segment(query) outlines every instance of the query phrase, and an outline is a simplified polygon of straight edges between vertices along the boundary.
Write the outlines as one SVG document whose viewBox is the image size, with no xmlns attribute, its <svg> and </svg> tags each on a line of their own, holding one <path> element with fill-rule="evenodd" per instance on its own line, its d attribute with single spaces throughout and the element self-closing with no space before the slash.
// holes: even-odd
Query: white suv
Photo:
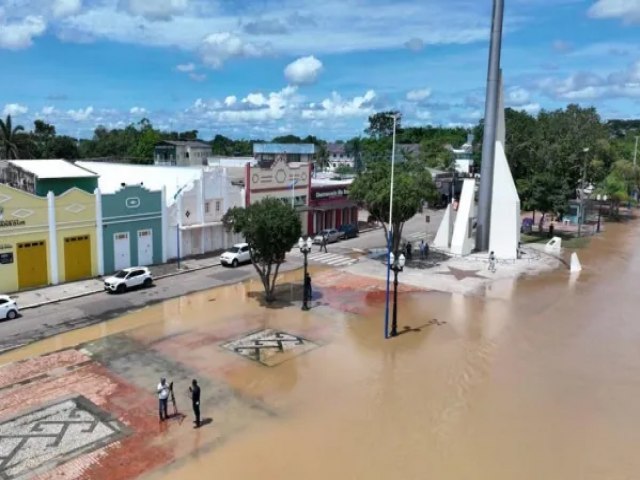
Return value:
<svg viewBox="0 0 640 480">
<path fill-rule="evenodd" d="M 224 266 L 230 265 L 236 267 L 242 263 L 246 263 L 251 261 L 249 249 L 249 245 L 246 243 L 235 244 L 235 245 L 223 253 L 220 258 L 220 263 Z"/>
<path fill-rule="evenodd" d="M 147 267 L 130 267 L 117 272 L 112 276 L 106 278 L 104 282 L 104 287 L 109 293 L 113 292 L 122 293 L 131 288 L 138 287 L 150 287 L 153 283 L 152 275 Z"/>
<path fill-rule="evenodd" d="M 16 318 L 19 314 L 19 310 L 16 302 L 12 298 L 7 295 L 0 295 L 0 319 L 7 319 L 11 320 Z"/>
</svg>

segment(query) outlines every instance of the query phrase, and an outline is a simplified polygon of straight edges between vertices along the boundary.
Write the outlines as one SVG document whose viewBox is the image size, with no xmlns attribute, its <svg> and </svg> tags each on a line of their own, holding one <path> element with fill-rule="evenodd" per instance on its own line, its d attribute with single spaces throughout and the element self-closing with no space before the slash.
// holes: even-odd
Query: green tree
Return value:
<svg viewBox="0 0 640 480">
<path fill-rule="evenodd" d="M 401 114 L 397 111 L 385 111 L 383 112 L 378 112 L 368 117 L 369 125 L 365 132 L 368 135 L 373 138 L 391 137 L 393 133 L 393 127 L 394 121 L 392 117 L 393 115 L 397 115 L 396 130 L 397 134 L 401 129 Z"/>
<path fill-rule="evenodd" d="M 393 230 L 392 251 L 398 252 L 404 223 L 422 210 L 423 201 L 432 201 L 436 198 L 437 192 L 431 175 L 425 165 L 418 161 L 409 160 L 395 166 L 392 230 Z M 376 161 L 369 164 L 366 170 L 355 179 L 350 188 L 349 196 L 361 205 L 378 221 L 382 223 L 386 239 L 388 238 L 389 208 L 391 176 L 391 164 L 387 161 Z"/>
<path fill-rule="evenodd" d="M 269 304 L 275 300 L 275 287 L 280 266 L 285 259 L 285 256 L 301 235 L 301 223 L 298 213 L 288 204 L 279 199 L 267 197 L 260 201 L 252 204 L 246 208 L 235 207 L 227 212 L 222 220 L 227 230 L 242 234 L 248 243 L 252 263 L 260 277 L 265 291 L 265 299 Z"/>
<path fill-rule="evenodd" d="M 303 143 L 303 140 L 299 137 L 295 135 L 290 134 L 288 135 L 280 136 L 272 138 L 272 143 L 292 144 L 299 143 Z M 308 142 L 311 143 L 315 143 L 313 142 Z"/>
<path fill-rule="evenodd" d="M 322 142 L 316 146 L 316 165 L 320 171 L 324 171 L 329 165 L 329 154 L 326 142 Z"/>
<path fill-rule="evenodd" d="M 352 167 L 348 165 L 340 165 L 333 171 L 338 175 L 351 175 L 355 173 L 356 173 L 355 169 Z"/>
<path fill-rule="evenodd" d="M 362 139 L 359 137 L 355 137 L 345 143 L 345 147 L 344 145 L 346 155 L 352 157 L 354 160 L 354 169 L 356 173 L 360 173 L 363 169 L 362 152 Z"/>
<path fill-rule="evenodd" d="M 11 159 L 15 159 L 19 158 L 19 148 L 20 142 L 18 133 L 24 131 L 24 127 L 20 125 L 13 126 L 11 115 L 7 115 L 6 120 L 0 120 L 0 146 L 2 158 Z"/>
</svg>

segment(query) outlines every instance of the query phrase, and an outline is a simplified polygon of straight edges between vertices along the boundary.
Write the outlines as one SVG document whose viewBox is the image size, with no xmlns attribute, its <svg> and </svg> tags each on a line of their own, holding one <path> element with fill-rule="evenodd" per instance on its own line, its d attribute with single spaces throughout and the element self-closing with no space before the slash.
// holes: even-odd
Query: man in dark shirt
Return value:
<svg viewBox="0 0 640 480">
<path fill-rule="evenodd" d="M 192 386 L 189 387 L 190 396 L 192 400 L 192 406 L 195 418 L 195 428 L 200 428 L 200 393 L 201 391 L 196 379 L 192 379 Z"/>
</svg>

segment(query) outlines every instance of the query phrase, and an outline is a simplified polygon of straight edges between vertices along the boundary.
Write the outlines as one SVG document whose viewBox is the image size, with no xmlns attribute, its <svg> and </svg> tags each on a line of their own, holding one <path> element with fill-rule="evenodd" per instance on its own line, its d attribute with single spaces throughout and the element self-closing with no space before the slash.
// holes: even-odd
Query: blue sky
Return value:
<svg viewBox="0 0 640 480">
<path fill-rule="evenodd" d="M 362 132 L 369 114 L 384 109 L 399 109 L 408 125 L 474 125 L 483 114 L 491 0 L 182 0 L 0 0 L 0 63 L 3 67 L 0 109 L 28 128 L 37 117 L 52 122 L 60 132 L 87 138 L 98 124 L 117 128 L 146 117 L 162 129 L 198 129 L 205 140 L 218 133 L 238 138 L 268 138 L 283 133 L 312 134 L 329 139 L 349 138 Z M 570 102 L 596 106 L 604 118 L 640 118 L 640 0 L 506 0 L 502 63 L 507 105 L 534 113 L 542 109 L 560 108 Z"/>
</svg>

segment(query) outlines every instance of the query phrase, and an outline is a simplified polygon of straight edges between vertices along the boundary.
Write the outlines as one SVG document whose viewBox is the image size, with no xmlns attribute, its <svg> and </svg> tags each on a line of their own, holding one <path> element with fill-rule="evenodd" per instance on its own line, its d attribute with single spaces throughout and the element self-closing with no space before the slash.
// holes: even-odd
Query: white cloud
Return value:
<svg viewBox="0 0 640 480">
<path fill-rule="evenodd" d="M 54 114 L 56 113 L 56 109 L 52 106 L 44 106 L 41 111 L 41 115 L 45 116 L 49 116 Z"/>
<path fill-rule="evenodd" d="M 513 87 L 508 90 L 506 96 L 506 102 L 508 106 L 521 106 L 527 104 L 529 101 L 531 96 L 529 91 L 521 87 Z"/>
<path fill-rule="evenodd" d="M 196 67 L 194 63 L 189 63 L 185 64 L 180 64 L 176 66 L 176 69 L 181 72 L 185 73 L 192 72 L 196 69 Z"/>
<path fill-rule="evenodd" d="M 323 69 L 323 63 L 313 56 L 307 56 L 299 58 L 288 65 L 287 66 L 284 71 L 284 75 L 289 82 L 296 85 L 310 84 L 315 83 L 319 75 Z"/>
<path fill-rule="evenodd" d="M 353 117 L 369 115 L 374 112 L 373 104 L 376 94 L 374 90 L 369 90 L 362 96 L 357 96 L 349 100 L 343 99 L 337 92 L 333 92 L 330 98 L 325 99 L 318 105 L 313 103 L 307 108 L 302 111 L 302 117 L 308 119 L 312 119 L 338 117 Z"/>
<path fill-rule="evenodd" d="M 404 46 L 410 50 L 416 52 L 421 51 L 424 47 L 425 45 L 423 40 L 417 37 L 414 37 L 404 43 Z"/>
<path fill-rule="evenodd" d="M 82 6 L 82 0 L 54 0 L 53 4 L 52 9 L 54 16 L 60 18 L 65 17 L 76 14 L 81 10 Z"/>
<path fill-rule="evenodd" d="M 32 45 L 33 38 L 42 35 L 46 29 L 46 21 L 40 16 L 36 16 L 28 15 L 22 19 L 14 22 L 8 23 L 4 22 L 0 15 L 0 48 L 10 49 L 14 50 L 26 48 Z"/>
<path fill-rule="evenodd" d="M 616 18 L 620 18 L 626 23 L 633 23 L 640 22 L 640 0 L 599 0 L 594 4 L 592 5 L 588 12 L 591 17 L 605 19 Z"/>
<path fill-rule="evenodd" d="M 2 115 L 6 117 L 7 115 L 11 115 L 13 117 L 22 115 L 28 113 L 28 107 L 22 105 L 17 103 L 10 104 L 5 104 Z"/>
<path fill-rule="evenodd" d="M 428 87 L 423 89 L 419 89 L 410 91 L 406 94 L 406 99 L 412 102 L 419 102 L 424 100 L 430 97 L 432 92 Z"/>
<path fill-rule="evenodd" d="M 569 52 L 573 49 L 573 45 L 571 43 L 561 40 L 557 40 L 553 42 L 552 47 L 555 51 L 561 53 L 565 53 Z"/>
<path fill-rule="evenodd" d="M 67 111 L 68 116 L 74 121 L 77 122 L 86 121 L 92 114 L 94 110 L 92 106 L 90 106 L 84 109 L 70 110 Z"/>
<path fill-rule="evenodd" d="M 529 103 L 527 104 L 521 105 L 513 107 L 515 110 L 519 110 L 524 111 L 532 115 L 537 115 L 540 111 L 542 106 L 538 103 Z"/>
<path fill-rule="evenodd" d="M 265 55 L 269 49 L 267 45 L 260 45 L 245 41 L 233 33 L 225 32 L 209 34 L 203 41 L 199 50 L 203 63 L 214 68 L 220 68 L 227 60 L 237 57 L 259 57 Z"/>
<path fill-rule="evenodd" d="M 120 0 L 119 4 L 120 8 L 135 16 L 140 16 L 153 21 L 159 20 L 168 21 L 175 15 L 185 12 L 188 6 L 188 0 Z"/>
<path fill-rule="evenodd" d="M 224 101 L 224 104 L 229 107 L 233 105 L 237 102 L 237 97 L 233 95 L 229 96 L 227 96 Z"/>
<path fill-rule="evenodd" d="M 192 73 L 189 74 L 189 79 L 190 77 L 193 81 L 200 82 L 205 81 L 207 77 L 206 74 L 192 72 Z"/>
<path fill-rule="evenodd" d="M 144 115 L 148 113 L 148 112 L 145 108 L 136 106 L 135 106 L 130 109 L 130 114 L 133 115 Z"/>
</svg>

